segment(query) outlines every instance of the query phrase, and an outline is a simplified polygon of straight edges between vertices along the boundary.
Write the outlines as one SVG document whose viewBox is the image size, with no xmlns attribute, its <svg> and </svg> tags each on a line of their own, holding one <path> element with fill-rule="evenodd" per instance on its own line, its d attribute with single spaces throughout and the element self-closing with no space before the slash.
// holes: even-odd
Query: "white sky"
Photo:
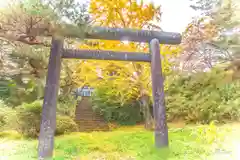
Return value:
<svg viewBox="0 0 240 160">
<path fill-rule="evenodd" d="M 147 2 L 151 1 L 158 5 L 161 5 L 162 7 L 162 21 L 160 25 L 164 31 L 177 32 L 183 32 L 188 23 L 190 23 L 192 17 L 196 15 L 197 13 L 189 7 L 190 3 L 189 0 L 144 0 Z M 7 2 L 12 1 L 10 0 L 0 0 L 0 8 L 6 6 Z"/>
<path fill-rule="evenodd" d="M 7 1 L 0 0 L 0 8 L 3 8 L 6 4 Z M 9 1 L 10 0 L 8 0 L 8 1 Z"/>
<path fill-rule="evenodd" d="M 162 21 L 160 25 L 164 31 L 177 32 L 183 32 L 188 24 L 191 22 L 192 17 L 197 15 L 197 12 L 193 10 L 193 9 L 189 7 L 190 5 L 189 0 L 153 0 L 154 3 L 158 5 L 161 5 L 162 15 Z"/>
</svg>

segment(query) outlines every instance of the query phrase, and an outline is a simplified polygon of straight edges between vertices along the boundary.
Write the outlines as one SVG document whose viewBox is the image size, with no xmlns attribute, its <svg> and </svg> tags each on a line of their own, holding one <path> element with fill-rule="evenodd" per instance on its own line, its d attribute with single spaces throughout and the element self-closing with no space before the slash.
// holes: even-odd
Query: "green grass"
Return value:
<svg viewBox="0 0 240 160">
<path fill-rule="evenodd" d="M 196 137 L 192 134 L 197 128 L 171 129 L 169 130 L 170 145 L 169 149 L 161 150 L 154 148 L 154 137 L 152 132 L 137 127 L 135 128 L 123 128 L 110 132 L 75 133 L 68 135 L 57 137 L 55 143 L 54 160 L 71 160 L 75 159 L 84 160 L 162 160 L 199 160 L 207 157 L 210 153 L 208 147 L 210 146 L 203 142 L 196 141 Z M 0 160 L 37 160 L 37 140 L 29 140 L 20 138 L 16 140 L 15 136 L 0 136 Z"/>
</svg>

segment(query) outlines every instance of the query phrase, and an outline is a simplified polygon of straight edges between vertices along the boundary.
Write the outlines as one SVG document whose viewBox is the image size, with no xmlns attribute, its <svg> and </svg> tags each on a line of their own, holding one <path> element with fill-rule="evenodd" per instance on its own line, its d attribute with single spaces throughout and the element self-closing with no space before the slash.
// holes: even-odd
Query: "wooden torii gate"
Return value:
<svg viewBox="0 0 240 160">
<path fill-rule="evenodd" d="M 175 33 L 144 30 L 125 29 L 115 28 L 94 27 L 91 33 L 85 33 L 85 38 L 90 39 L 119 40 L 126 40 L 134 42 L 142 42 L 149 43 L 150 50 L 150 54 L 131 52 L 116 52 L 110 51 L 88 50 L 79 50 L 63 49 L 63 38 L 53 37 L 49 60 L 48 70 L 46 82 L 43 106 L 38 149 L 38 156 L 40 160 L 48 159 L 52 157 L 54 146 L 54 134 L 56 126 L 56 108 L 61 66 L 61 59 L 64 58 L 86 59 L 107 60 L 130 61 L 147 62 L 151 63 L 152 90 L 153 100 L 155 127 L 155 146 L 159 148 L 168 146 L 168 130 L 166 122 L 166 114 L 165 107 L 163 79 L 161 62 L 160 55 L 160 44 L 180 44 L 182 39 L 180 33 Z"/>
</svg>

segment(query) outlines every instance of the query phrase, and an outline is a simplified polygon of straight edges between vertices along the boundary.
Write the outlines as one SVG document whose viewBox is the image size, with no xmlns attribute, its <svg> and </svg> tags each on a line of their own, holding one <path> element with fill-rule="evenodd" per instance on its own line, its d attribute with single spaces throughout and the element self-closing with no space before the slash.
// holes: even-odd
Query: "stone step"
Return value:
<svg viewBox="0 0 240 160">
<path fill-rule="evenodd" d="M 85 126 L 80 126 L 79 124 L 79 129 L 84 129 L 82 128 L 87 129 L 94 129 L 98 128 L 101 129 L 101 128 L 105 129 L 109 129 L 109 127 L 107 126 L 87 126 L 89 127 Z"/>
<path fill-rule="evenodd" d="M 79 131 L 92 130 L 92 131 L 101 130 L 109 130 L 109 127 L 105 126 L 107 127 L 101 126 L 97 126 L 85 127 L 87 126 L 81 127 L 79 125 Z"/>
<path fill-rule="evenodd" d="M 91 115 L 100 116 L 102 115 L 91 112 L 81 112 L 77 113 L 76 111 L 75 115 L 77 116 L 78 115 Z"/>
<path fill-rule="evenodd" d="M 76 116 L 83 115 L 88 115 L 97 116 L 102 117 L 100 116 L 102 115 L 91 112 L 82 112 L 80 113 L 75 113 Z"/>
<path fill-rule="evenodd" d="M 107 132 L 110 130 L 108 129 L 79 129 L 79 132 L 85 133 L 94 132 L 98 132 L 96 131 L 103 132 Z"/>
<path fill-rule="evenodd" d="M 103 121 L 105 120 L 101 117 L 91 116 L 86 116 L 83 115 L 75 117 L 75 119 L 95 119 Z"/>
<path fill-rule="evenodd" d="M 87 122 L 89 123 L 85 122 L 75 122 L 79 125 L 90 126 L 109 126 L 107 124 L 101 123 L 95 123 L 93 122 L 91 123 Z"/>
<path fill-rule="evenodd" d="M 77 124 L 92 125 L 108 125 L 105 123 L 98 122 L 90 121 L 92 122 L 86 121 L 76 121 Z"/>
<path fill-rule="evenodd" d="M 74 119 L 92 119 L 104 121 L 104 118 L 100 116 L 88 115 L 79 115 L 74 117 L 76 118 Z"/>
<path fill-rule="evenodd" d="M 89 119 L 76 119 L 75 122 L 82 122 L 89 123 L 87 122 L 92 123 L 90 122 L 97 123 L 102 123 L 107 124 L 104 122 L 99 120 Z"/>
<path fill-rule="evenodd" d="M 75 121 L 78 125 L 79 127 L 79 131 L 82 132 L 99 131 L 107 131 L 109 130 L 109 126 L 108 125 L 104 120 L 104 119 L 99 113 L 95 113 L 92 109 L 92 107 L 89 101 L 86 100 L 88 99 L 83 99 L 80 103 L 79 101 L 77 108 L 76 106 L 75 117 Z"/>
<path fill-rule="evenodd" d="M 87 112 L 92 112 L 92 109 L 83 109 L 79 108 L 81 109 L 76 109 L 76 112 L 84 112 L 82 111 Z"/>
<path fill-rule="evenodd" d="M 93 118 L 102 119 L 103 121 L 103 117 L 91 115 L 79 115 L 75 117 L 78 118 L 83 118 L 81 117 L 88 118 L 88 117 Z"/>
<path fill-rule="evenodd" d="M 90 125 L 94 126 L 92 125 L 97 126 L 107 126 L 107 124 L 102 123 L 88 122 L 75 122 L 80 125 L 81 124 L 83 124 L 85 126 L 92 126 Z"/>
</svg>

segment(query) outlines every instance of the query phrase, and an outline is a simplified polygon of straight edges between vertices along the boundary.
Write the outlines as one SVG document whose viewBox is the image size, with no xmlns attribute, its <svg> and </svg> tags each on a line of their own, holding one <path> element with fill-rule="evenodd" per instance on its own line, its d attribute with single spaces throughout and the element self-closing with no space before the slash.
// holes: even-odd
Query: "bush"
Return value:
<svg viewBox="0 0 240 160">
<path fill-rule="evenodd" d="M 59 135 L 72 132 L 77 132 L 78 130 L 78 126 L 72 118 L 68 116 L 58 115 L 57 116 L 57 123 L 56 130 L 55 134 L 58 135 Z"/>
<path fill-rule="evenodd" d="M 229 81 L 229 77 L 228 72 L 223 71 L 220 69 L 214 69 L 210 72 L 203 72 L 190 75 L 177 75 L 177 74 L 167 77 L 168 87 L 165 92 L 167 118 L 169 122 L 182 121 L 189 123 L 198 123 L 207 124 L 215 120 L 221 123 L 225 123 L 229 121 L 236 121 L 240 120 L 240 80 Z M 92 100 L 94 110 L 101 113 L 107 121 L 113 122 L 117 122 L 121 124 L 135 124 L 138 122 L 142 121 L 142 118 L 139 106 L 137 102 L 137 96 L 131 97 L 126 96 L 123 103 L 120 97 L 119 88 L 115 87 L 110 81 L 106 84 L 102 84 L 97 88 L 95 90 Z M 132 90 L 129 86 L 128 94 L 132 94 Z"/>
<path fill-rule="evenodd" d="M 141 113 L 139 104 L 136 99 L 138 98 L 136 97 L 135 99 L 131 97 L 126 97 L 123 102 L 119 100 L 120 95 L 119 94 L 118 90 L 110 83 L 106 84 L 108 85 L 99 85 L 99 87 L 95 89 L 94 93 L 91 99 L 92 99 L 93 107 L 94 111 L 99 112 L 100 114 L 104 116 L 105 120 L 109 122 L 116 122 L 120 124 L 126 124 L 131 125 L 135 124 L 139 122 L 142 122 L 143 118 Z M 129 93 L 131 89 L 132 88 L 129 88 Z"/>
<path fill-rule="evenodd" d="M 21 105 L 21 106 L 17 108 L 18 112 L 19 126 L 18 131 L 24 135 L 28 137 L 32 137 L 33 138 L 38 136 L 40 130 L 40 126 L 42 107 L 42 102 L 38 101 L 36 101 L 34 102 L 29 104 L 25 103 Z"/>
<path fill-rule="evenodd" d="M 167 118 L 169 122 L 182 121 L 189 123 L 198 123 L 207 124 L 213 121 L 217 121 L 221 123 L 225 123 L 229 121 L 236 121 L 240 120 L 240 80 L 230 81 L 228 73 L 220 69 L 215 68 L 210 72 L 203 72 L 190 75 L 177 75 L 177 74 L 167 77 L 168 87 L 165 92 Z M 122 124 L 135 124 L 142 121 L 143 119 L 137 99 L 136 93 L 130 86 L 125 95 L 134 95 L 132 96 L 128 96 L 122 97 L 120 89 L 113 85 L 111 81 L 107 83 L 99 85 L 95 90 L 94 94 L 92 97 L 93 109 L 103 115 L 108 122 L 116 122 Z"/>
<path fill-rule="evenodd" d="M 15 129 L 17 126 L 17 121 L 16 114 L 15 110 L 14 110 L 11 108 L 9 108 L 0 104 L 1 105 L 0 108 L 0 131 L 12 129 Z"/>
<path fill-rule="evenodd" d="M 219 122 L 234 121 L 239 120 L 240 114 L 240 97 L 240 85 L 239 81 L 234 81 L 229 83 L 225 81 L 226 77 L 226 73 L 220 70 L 214 70 L 206 73 L 200 73 L 194 74 L 190 76 L 181 76 L 173 80 L 169 86 L 168 90 L 166 92 L 167 110 L 168 120 L 173 121 L 182 120 L 191 123 L 208 123 L 216 119 Z"/>
<path fill-rule="evenodd" d="M 40 101 L 35 101 L 35 102 L 28 104 L 25 103 L 23 104 L 17 109 L 18 113 L 17 115 L 18 115 L 19 124 L 18 131 L 24 135 L 25 136 L 33 138 L 37 137 L 39 135 L 41 118 L 42 106 L 42 102 Z M 57 115 L 56 135 L 57 134 L 58 135 L 62 134 L 66 132 L 77 131 L 77 126 L 75 122 L 71 119 L 71 117 L 59 115 Z"/>
</svg>

